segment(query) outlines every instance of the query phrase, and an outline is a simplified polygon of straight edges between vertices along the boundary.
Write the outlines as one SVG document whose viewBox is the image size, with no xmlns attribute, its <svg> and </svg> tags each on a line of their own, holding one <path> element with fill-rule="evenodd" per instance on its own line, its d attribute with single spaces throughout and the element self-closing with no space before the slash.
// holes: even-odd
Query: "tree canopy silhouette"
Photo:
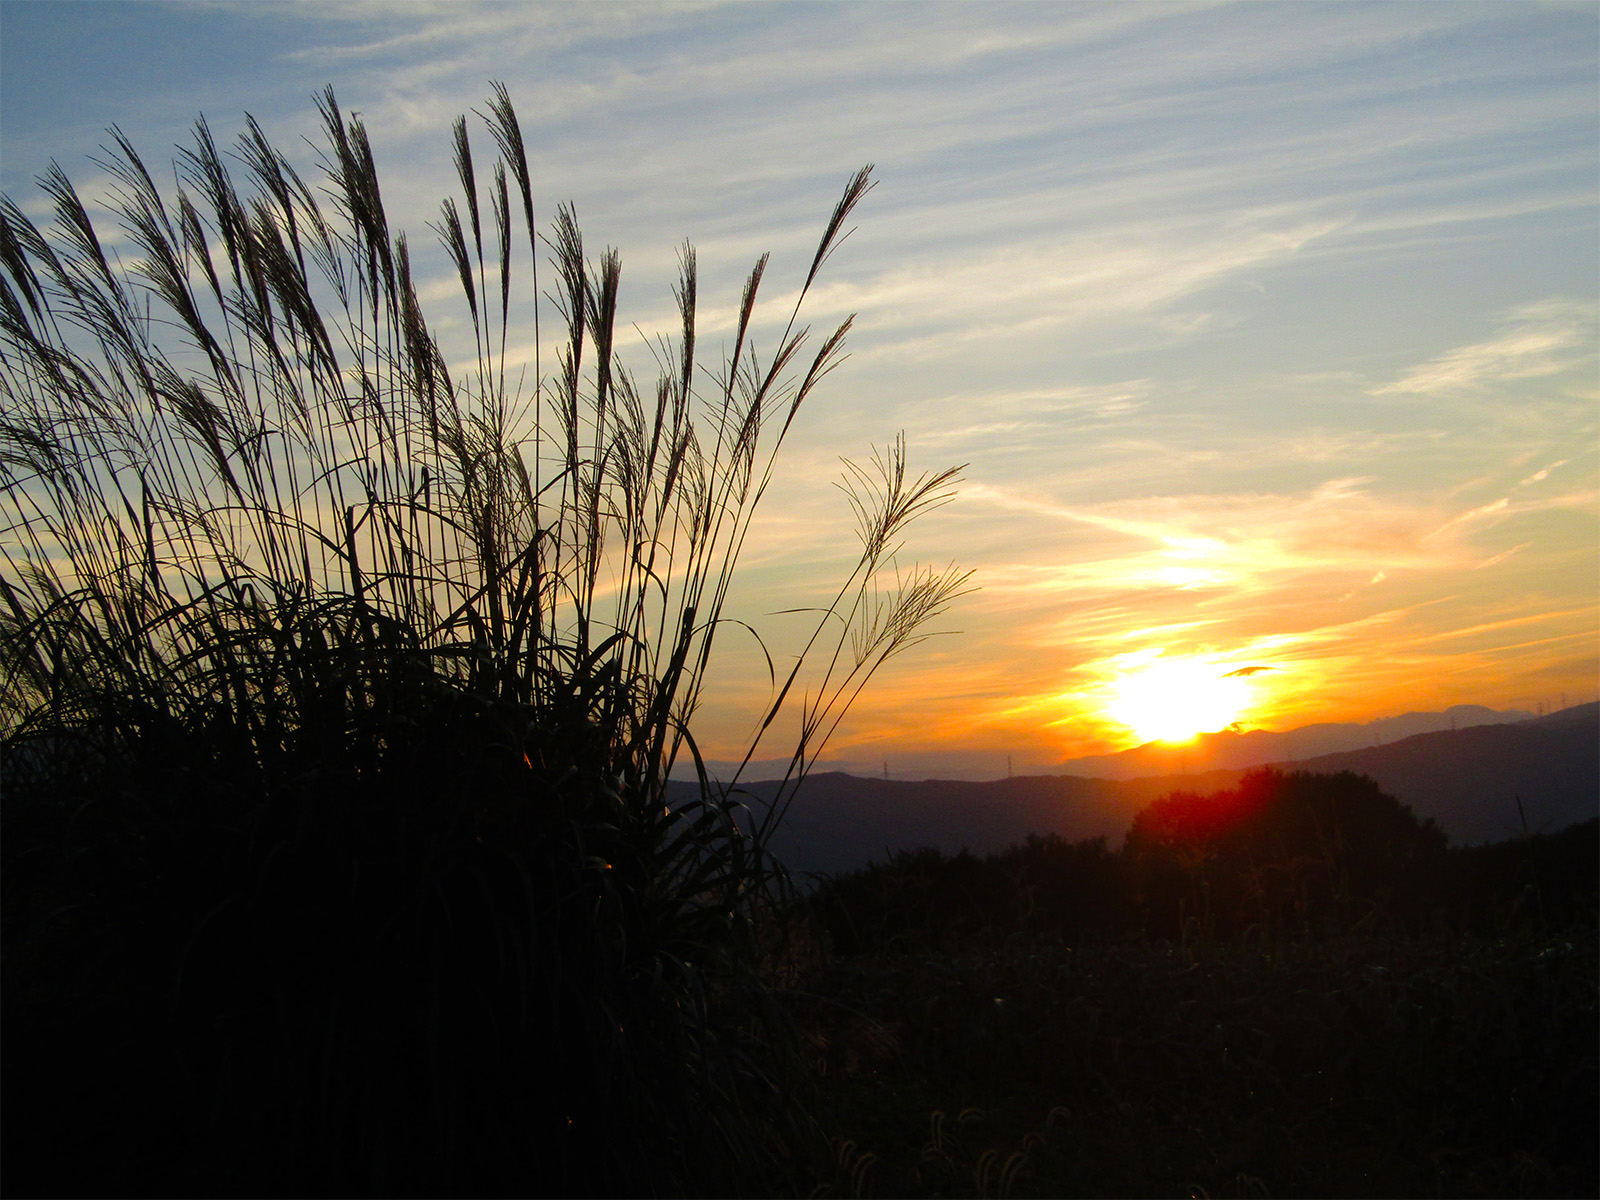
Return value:
<svg viewBox="0 0 1600 1200">
<path fill-rule="evenodd" d="M 1380 913 L 1398 915 L 1413 910 L 1424 897 L 1422 877 L 1434 878 L 1447 841 L 1435 822 L 1419 820 L 1409 808 L 1381 791 L 1374 780 L 1348 772 L 1330 775 L 1262 769 L 1248 773 L 1237 787 L 1204 796 L 1180 791 L 1153 802 L 1134 818 L 1123 850 L 1135 870 L 1146 916 L 1170 932 L 1175 922 L 1195 921 L 1212 931 L 1351 923 Z"/>
</svg>

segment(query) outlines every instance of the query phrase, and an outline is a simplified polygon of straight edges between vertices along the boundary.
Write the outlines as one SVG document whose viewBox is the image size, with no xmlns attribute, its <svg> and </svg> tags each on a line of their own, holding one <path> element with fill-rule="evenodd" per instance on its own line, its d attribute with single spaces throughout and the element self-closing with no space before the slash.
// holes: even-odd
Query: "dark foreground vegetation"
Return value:
<svg viewBox="0 0 1600 1200">
<path fill-rule="evenodd" d="M 898 445 L 850 476 L 862 557 L 827 604 L 755 723 L 764 734 L 799 695 L 791 775 L 761 821 L 703 775 L 689 798 L 668 796 L 674 762 L 700 763 L 691 728 L 741 548 L 796 412 L 837 359 L 849 321 L 811 347 L 795 306 L 753 343 L 764 258 L 747 278 L 727 358 L 709 372 L 696 358 L 696 261 L 683 252 L 677 338 L 656 345 L 659 381 L 641 389 L 616 346 L 619 257 L 589 258 L 569 209 L 540 244 L 516 113 L 500 89 L 483 115 L 498 161 L 480 171 L 464 121 L 454 135 L 462 198 L 445 202 L 438 226 L 462 311 L 446 346 L 423 315 L 406 238 L 389 230 L 367 134 L 326 95 L 323 163 L 310 185 L 253 127 L 225 154 L 202 122 L 165 191 L 120 134 L 106 161 L 127 255 L 112 254 L 64 173 L 41 181 L 56 213 L 42 229 L 8 198 L 0 206 L 0 904 L 4 1003 L 0 1182 L 8 1195 L 1564 1194 L 1595 1192 L 1595 828 L 1462 853 L 1360 778 L 1258 775 L 1222 797 L 1171 796 L 1142 813 L 1121 850 L 1038 839 L 992 859 L 914 854 L 797 897 L 764 850 L 804 770 L 857 690 L 964 586 L 960 573 L 893 570 L 900 530 L 947 495 L 952 473 L 910 477 Z M 797 289 L 802 301 L 870 181 L 852 178 Z M 542 297 L 558 314 L 547 350 L 510 327 Z M 525 387 L 508 345 L 534 346 Z"/>
<path fill-rule="evenodd" d="M 811 910 L 839 954 L 802 984 L 835 1148 L 834 1195 L 1594 1195 L 1600 1151 L 1596 925 L 1600 822 L 1492 846 L 1455 849 L 1361 777 L 1259 774 L 1217 797 L 1172 796 L 1141 813 L 1123 849 L 1041 838 L 987 859 L 913 852 L 822 886 Z"/>
<path fill-rule="evenodd" d="M 695 253 L 682 250 L 676 336 L 652 343 L 658 380 L 641 386 L 619 346 L 620 256 L 590 258 L 568 207 L 539 235 L 524 140 L 505 89 L 480 114 L 496 159 L 484 170 L 463 118 L 453 140 L 460 191 L 440 208 L 441 267 L 461 284 L 452 319 L 431 324 L 406 236 L 390 230 L 367 132 L 326 94 L 320 166 L 309 181 L 253 125 L 227 150 L 202 121 L 164 186 L 119 131 L 105 157 L 110 212 L 92 212 L 59 168 L 40 181 L 54 218 L 39 226 L 9 197 L 0 204 L 0 757 L 3 774 L 4 1189 L 12 1195 L 744 1194 L 788 1186 L 823 1142 L 802 1105 L 798 1033 L 759 976 L 763 924 L 784 883 L 763 854 L 767 835 L 703 775 L 692 798 L 667 800 L 672 764 L 701 762 L 691 730 L 742 546 L 797 412 L 838 360 L 850 321 L 816 339 L 799 320 L 805 297 L 871 180 L 852 177 L 778 319 L 756 316 L 766 257 L 749 273 L 720 363 L 698 357 Z M 963 587 L 960 573 L 895 568 L 904 524 L 946 498 L 954 472 L 909 476 L 900 442 L 846 477 L 862 550 L 753 722 L 764 733 L 803 694 L 785 800 L 859 687 Z"/>
</svg>

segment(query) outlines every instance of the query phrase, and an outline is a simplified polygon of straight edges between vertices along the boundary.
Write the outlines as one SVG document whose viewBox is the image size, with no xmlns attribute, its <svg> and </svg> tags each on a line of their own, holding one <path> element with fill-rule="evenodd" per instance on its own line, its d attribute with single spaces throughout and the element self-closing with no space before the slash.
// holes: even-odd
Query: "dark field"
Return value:
<svg viewBox="0 0 1600 1200">
<path fill-rule="evenodd" d="M 1548 934 L 1526 927 L 1505 936 L 1349 937 L 1320 940 L 1136 940 L 1069 945 L 1026 937 L 866 955 L 834 963 L 812 978 L 823 1089 L 839 1168 L 832 1195 L 1594 1195 L 1596 1183 L 1596 944 L 1592 926 Z"/>
<path fill-rule="evenodd" d="M 725 1092 L 673 1069 L 684 1030 L 649 1015 L 662 998 L 636 984 L 635 1015 L 654 1025 L 624 1041 L 607 1040 L 603 1026 L 556 1005 L 545 1016 L 567 1022 L 564 1047 L 545 1030 L 483 1026 L 492 949 L 463 931 L 446 960 L 454 977 L 406 992 L 395 964 L 426 966 L 389 948 L 388 974 L 340 974 L 313 919 L 290 908 L 254 928 L 258 943 L 237 955 L 199 947 L 181 1011 L 161 1011 L 167 979 L 123 951 L 135 934 L 159 946 L 152 931 L 78 924 L 13 900 L 6 962 L 6 1194 L 452 1194 L 462 1182 L 499 1194 L 772 1193 L 794 1195 L 1592 1195 L 1597 1188 L 1597 823 L 1489 847 L 1448 850 L 1425 826 L 1401 822 L 1418 851 L 1362 883 L 1342 882 L 1319 892 L 1304 868 L 1294 899 L 1242 886 L 1230 856 L 1257 849 L 1267 818 L 1310 790 L 1346 794 L 1364 782 L 1348 777 L 1258 776 L 1257 836 L 1166 874 L 1176 844 L 1142 841 L 1138 825 L 1126 848 L 1044 839 L 983 859 L 921 852 L 830 882 L 767 918 L 765 986 L 719 985 L 695 1027 L 753 1057 Z M 676 1096 L 690 1095 L 701 1119 L 724 1103 L 741 1109 L 696 1146 L 710 1156 L 720 1137 L 749 1138 L 727 1171 L 685 1166 L 682 1128 L 661 1139 L 620 1132 L 619 1121 L 649 1121 Z M 586 1111 L 590 1136 L 520 1138 L 494 1112 L 552 1126 Z M 347 1022 L 316 995 L 316 980 L 366 1007 Z M 414 1112 L 440 1080 L 453 1087 L 448 1110 Z M 428 1068 L 428 1042 L 468 1058 Z M 617 1059 L 640 1092 L 600 1078 Z M 315 1112 L 346 1112 L 349 1144 Z M 302 1019 L 317 1015 L 340 1035 L 336 1045 Z M 450 1030 L 426 1028 L 435 1015 L 457 1014 Z M 592 982 L 609 1007 L 630 1001 Z M 525 1152 L 564 1149 L 557 1164 Z M 286 964 L 321 954 L 315 971 Z"/>
</svg>

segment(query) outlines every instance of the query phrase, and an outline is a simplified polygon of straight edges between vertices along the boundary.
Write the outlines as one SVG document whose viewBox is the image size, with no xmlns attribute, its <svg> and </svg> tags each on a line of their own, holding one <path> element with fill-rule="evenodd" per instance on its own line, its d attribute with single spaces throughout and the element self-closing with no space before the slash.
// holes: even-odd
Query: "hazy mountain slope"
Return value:
<svg viewBox="0 0 1600 1200">
<path fill-rule="evenodd" d="M 965 848 L 979 854 L 997 852 L 1034 834 L 1056 833 L 1071 841 L 1102 836 L 1117 845 L 1140 807 L 1177 789 L 1205 793 L 1231 786 L 1243 771 L 1221 770 L 1195 774 L 1172 774 L 1129 780 L 1094 779 L 1068 775 L 1028 777 L 989 782 L 941 781 L 906 782 L 825 772 L 809 778 L 772 843 L 773 850 L 795 873 L 850 871 L 899 850 L 929 846 L 951 855 Z M 1552 832 L 1592 817 L 1600 810 L 1600 705 L 1591 704 L 1511 725 L 1485 725 L 1414 736 L 1392 744 L 1278 764 L 1284 770 L 1363 773 L 1422 816 L 1436 819 L 1454 844 L 1472 844 L 1514 836 L 1524 828 L 1516 808 L 1520 796 L 1529 831 Z M 756 782 L 743 788 L 754 811 L 761 812 L 777 785 Z"/>
<path fill-rule="evenodd" d="M 1180 745 L 1153 742 L 1115 754 L 1090 756 L 1066 761 L 1057 768 L 1060 773 L 1111 779 L 1128 779 L 1200 770 L 1237 769 L 1367 749 L 1417 735 L 1530 720 L 1533 714 L 1517 710 L 1499 712 L 1480 705 L 1457 705 L 1443 712 L 1411 713 L 1367 723 L 1320 723 L 1283 732 L 1258 731 L 1203 733 L 1194 742 Z"/>
<path fill-rule="evenodd" d="M 1097 780 L 1063 776 L 1023 777 L 991 782 L 940 781 L 909 782 L 826 773 L 809 777 L 772 842 L 773 852 L 796 873 L 852 870 L 897 850 L 933 847 L 951 855 L 965 848 L 980 854 L 998 852 L 1034 833 L 1056 833 L 1072 841 L 1104 836 L 1118 844 L 1139 808 L 1179 786 L 1195 786 L 1195 779 Z M 752 808 L 760 809 L 773 792 L 772 784 L 750 784 Z M 1239 773 L 1220 773 L 1204 778 L 1203 787 L 1221 788 L 1235 780 Z"/>
<path fill-rule="evenodd" d="M 1502 840 L 1523 832 L 1523 818 L 1518 811 L 1519 797 L 1529 832 L 1553 832 L 1600 814 L 1600 704 L 1590 703 L 1529 721 L 1418 735 L 1387 745 L 1352 752 L 1319 756 L 1286 765 L 1293 769 L 1320 772 L 1354 771 L 1372 777 L 1384 791 L 1412 807 L 1421 816 L 1435 818 L 1456 845 Z"/>
</svg>

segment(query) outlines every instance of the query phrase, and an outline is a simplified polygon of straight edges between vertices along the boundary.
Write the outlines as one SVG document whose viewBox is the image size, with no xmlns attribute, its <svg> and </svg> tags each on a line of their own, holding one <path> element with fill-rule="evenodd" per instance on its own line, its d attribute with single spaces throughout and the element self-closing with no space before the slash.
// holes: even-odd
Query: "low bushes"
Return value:
<svg viewBox="0 0 1600 1200">
<path fill-rule="evenodd" d="M 842 955 L 998 940 L 1020 936 L 1068 943 L 1146 936 L 1179 943 L 1198 938 L 1251 939 L 1261 944 L 1306 936 L 1357 934 L 1425 934 L 1436 930 L 1493 934 L 1520 927 L 1546 932 L 1596 920 L 1596 822 L 1489 847 L 1449 848 L 1437 827 L 1418 818 L 1364 777 L 1259 771 L 1246 776 L 1238 787 L 1205 797 L 1175 792 L 1139 813 L 1121 850 L 1113 852 L 1103 838 L 1079 843 L 1038 835 L 998 855 L 946 857 L 931 849 L 903 852 L 858 872 L 831 879 L 816 891 L 810 910 Z"/>
<path fill-rule="evenodd" d="M 1455 849 L 1364 779 L 1261 773 L 1214 797 L 1172 796 L 1141 813 L 1123 849 L 1038 838 L 987 859 L 917 851 L 822 885 L 804 910 L 835 951 L 797 984 L 834 1136 L 834 1162 L 818 1183 L 830 1195 L 1593 1195 L 1600 1123 L 1600 821 L 1495 846 Z"/>
</svg>

